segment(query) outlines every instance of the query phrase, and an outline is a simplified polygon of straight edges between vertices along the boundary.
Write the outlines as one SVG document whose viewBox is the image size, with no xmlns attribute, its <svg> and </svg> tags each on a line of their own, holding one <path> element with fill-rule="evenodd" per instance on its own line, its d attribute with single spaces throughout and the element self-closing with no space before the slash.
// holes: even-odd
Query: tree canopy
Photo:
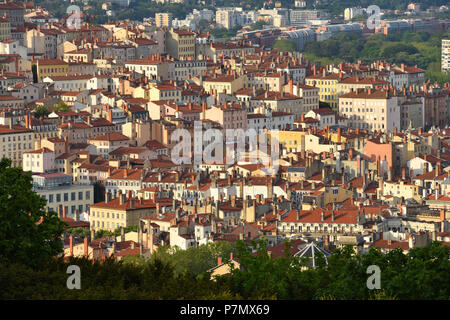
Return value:
<svg viewBox="0 0 450 320">
<path fill-rule="evenodd" d="M 54 111 L 57 112 L 65 112 L 70 111 L 70 109 L 67 104 L 61 101 L 62 102 L 56 103 L 53 107 Z"/>
<path fill-rule="evenodd" d="M 50 110 L 45 106 L 39 106 L 34 109 L 33 113 L 36 118 L 43 118 L 47 117 L 50 113 Z"/>
<path fill-rule="evenodd" d="M 273 48 L 276 49 L 281 52 L 284 51 L 288 51 L 290 52 L 295 51 L 297 50 L 297 46 L 295 42 L 291 40 L 283 39 L 279 40 L 276 40 L 273 45 Z"/>
<path fill-rule="evenodd" d="M 319 62 L 323 64 L 338 63 L 343 60 L 351 63 L 355 63 L 359 60 L 366 64 L 378 60 L 386 61 L 389 63 L 404 64 L 412 66 L 416 65 L 420 68 L 426 70 L 426 76 L 427 80 L 443 82 L 450 80 L 450 76 L 441 72 L 440 68 L 441 56 L 441 39 L 450 36 L 449 32 L 444 33 L 440 32 L 431 33 L 424 31 L 417 32 L 400 32 L 391 34 L 387 36 L 376 34 L 364 39 L 357 33 L 341 33 L 336 35 L 325 41 L 313 42 L 307 43 L 304 50 L 305 57 L 312 63 Z"/>
<path fill-rule="evenodd" d="M 59 219 L 55 212 L 45 210 L 46 200 L 32 190 L 32 178 L 30 172 L 25 172 L 20 168 L 12 168 L 10 159 L 3 158 L 0 162 L 0 222 L 0 260 L 4 259 L 8 261 L 22 263 L 28 265 L 36 265 L 49 260 L 53 257 L 62 252 L 63 246 L 60 237 L 64 229 L 65 223 Z"/>
</svg>

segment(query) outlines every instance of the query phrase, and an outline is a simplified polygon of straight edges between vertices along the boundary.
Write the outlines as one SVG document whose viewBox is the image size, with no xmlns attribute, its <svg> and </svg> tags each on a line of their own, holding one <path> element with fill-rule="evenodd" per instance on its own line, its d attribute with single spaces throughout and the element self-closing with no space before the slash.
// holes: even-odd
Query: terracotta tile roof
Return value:
<svg viewBox="0 0 450 320">
<path fill-rule="evenodd" d="M 267 252 L 271 254 L 272 257 L 277 258 L 285 257 L 286 244 L 284 242 L 272 247 L 267 248 Z M 289 245 L 288 250 L 288 251 L 291 257 L 292 256 L 303 249 L 303 248 L 307 243 L 301 239 L 297 239 L 292 241 Z"/>
<path fill-rule="evenodd" d="M 105 134 L 90 138 L 87 140 L 96 141 L 128 141 L 129 139 L 128 137 L 118 132 L 112 132 Z"/>
<path fill-rule="evenodd" d="M 53 152 L 53 151 L 45 147 L 43 148 L 42 148 L 32 151 L 26 152 L 24 152 L 29 154 L 33 153 L 34 154 L 49 153 Z"/>
<path fill-rule="evenodd" d="M 343 209 L 339 210 L 335 210 L 335 218 L 332 222 L 332 210 L 326 210 L 322 208 L 311 210 L 291 210 L 280 222 L 290 222 L 313 223 L 327 223 L 352 224 L 356 224 L 358 219 L 359 210 Z M 324 214 L 324 222 L 321 221 L 321 215 L 322 211 Z M 298 211 L 300 214 L 299 219 L 297 219 L 297 215 Z"/>
<path fill-rule="evenodd" d="M 106 202 L 101 202 L 90 205 L 90 208 L 104 208 L 121 210 L 135 210 L 156 208 L 156 203 L 150 199 L 146 200 L 141 198 L 141 199 L 136 198 L 126 199 L 123 204 L 120 204 L 120 200 L 119 197 Z M 131 203 L 133 200 L 133 209 L 131 207 Z"/>
<path fill-rule="evenodd" d="M 92 126 L 89 126 L 87 123 L 81 122 L 82 123 L 78 122 L 71 121 L 62 124 L 57 127 L 60 129 L 68 129 L 70 124 L 72 125 L 72 129 L 88 129 Z"/>
<path fill-rule="evenodd" d="M 375 90 L 377 89 L 373 90 L 369 93 L 369 91 L 355 91 L 346 93 L 340 96 L 339 98 L 347 98 L 368 99 L 387 99 L 388 95 L 387 91 L 381 90 Z"/>
<path fill-rule="evenodd" d="M 25 133 L 32 132 L 34 131 L 27 128 L 22 126 L 14 125 L 12 129 L 10 129 L 8 125 L 0 125 L 0 134 L 8 134 L 21 133 Z"/>
<path fill-rule="evenodd" d="M 380 239 L 375 242 L 374 242 L 372 246 L 377 248 L 386 249 L 393 249 L 400 248 L 404 250 L 409 250 L 409 242 L 401 241 L 393 241 L 389 242 L 389 240 L 386 240 Z"/>
<path fill-rule="evenodd" d="M 42 58 L 38 60 L 38 65 L 41 66 L 46 66 L 63 65 L 68 65 L 68 63 L 60 59 L 59 59 Z"/>
</svg>

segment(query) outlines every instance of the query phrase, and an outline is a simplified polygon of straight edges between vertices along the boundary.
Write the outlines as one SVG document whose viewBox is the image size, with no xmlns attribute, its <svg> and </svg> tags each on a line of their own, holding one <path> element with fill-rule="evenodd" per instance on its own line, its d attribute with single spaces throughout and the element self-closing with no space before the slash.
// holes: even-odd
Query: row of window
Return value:
<svg viewBox="0 0 450 320">
<path fill-rule="evenodd" d="M 12 136 L 12 138 L 11 140 L 11 136 L 8 136 L 6 140 L 6 138 L 7 137 L 3 137 L 2 140 L 4 142 L 8 141 L 9 142 L 13 141 L 14 143 L 16 140 L 16 136 Z M 19 136 L 21 135 L 17 136 L 17 141 L 21 141 L 21 136 Z M 29 134 L 28 137 L 29 140 L 33 139 L 32 138 L 32 134 Z M 25 141 L 27 136 L 25 134 L 23 137 L 24 142 Z"/>
<path fill-rule="evenodd" d="M 72 214 L 74 214 L 76 209 L 76 206 L 74 205 L 72 205 L 70 209 L 70 212 L 69 211 L 68 212 L 69 208 L 68 206 L 65 206 L 67 212 Z M 83 205 L 79 205 L 78 208 L 78 210 L 80 213 L 83 212 Z M 57 211 L 57 208 L 49 207 L 49 211 Z M 85 208 L 86 210 L 86 212 L 89 208 L 89 207 L 87 204 Z"/>
<path fill-rule="evenodd" d="M 104 228 L 105 226 L 105 224 L 107 229 L 108 228 L 116 229 L 120 227 L 125 227 L 125 224 L 123 223 L 119 224 L 119 223 L 106 222 L 106 224 L 105 223 L 104 221 L 92 221 L 92 226 L 99 228 Z"/>
<path fill-rule="evenodd" d="M 106 218 L 105 217 L 109 219 L 110 217 L 110 213 L 108 212 L 95 212 L 95 210 L 92 214 L 92 217 L 102 218 Z M 117 219 L 124 220 L 124 214 L 115 213 L 117 214 L 111 213 L 111 219 Z"/>
<path fill-rule="evenodd" d="M 61 200 L 62 198 L 64 203 L 69 201 L 69 193 L 62 193 L 64 194 L 59 193 L 55 194 L 57 195 L 51 194 L 48 195 L 48 203 L 58 202 L 62 202 Z M 76 201 L 76 192 L 71 192 L 70 195 L 70 201 Z M 78 201 L 83 200 L 83 192 L 79 190 L 78 195 Z M 85 194 L 85 200 L 90 200 L 91 194 L 90 196 L 90 191 L 86 191 Z M 45 199 L 46 199 L 46 195 L 41 196 Z M 56 197 L 56 202 L 55 199 L 55 195 Z"/>
</svg>

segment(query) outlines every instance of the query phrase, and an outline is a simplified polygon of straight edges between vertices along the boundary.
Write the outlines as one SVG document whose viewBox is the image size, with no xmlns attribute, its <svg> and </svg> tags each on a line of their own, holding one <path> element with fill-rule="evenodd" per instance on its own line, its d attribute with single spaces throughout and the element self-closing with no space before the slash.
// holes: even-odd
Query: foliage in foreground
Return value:
<svg viewBox="0 0 450 320">
<path fill-rule="evenodd" d="M 62 252 L 63 246 L 60 237 L 64 229 L 65 223 L 59 219 L 56 213 L 52 211 L 46 212 L 45 210 L 46 200 L 42 198 L 36 193 L 32 191 L 32 177 L 30 172 L 25 172 L 20 168 L 12 168 L 10 159 L 3 158 L 0 163 L 0 261 L 7 261 L 20 263 L 34 266 L 47 261 L 58 254 Z"/>
<path fill-rule="evenodd" d="M 1 159 L 0 164 L 0 255 L 0 299 L 242 299 L 450 299 L 450 247 L 434 243 L 426 247 L 412 249 L 406 256 L 400 249 L 392 251 L 385 255 L 374 249 L 363 255 L 355 255 L 353 249 L 349 247 L 335 251 L 327 261 L 318 261 L 318 269 L 304 269 L 304 262 L 289 256 L 274 259 L 267 254 L 266 244 L 263 240 L 251 244 L 251 248 L 257 248 L 256 254 L 249 249 L 248 245 L 240 241 L 233 244 L 227 242 L 204 245 L 186 250 L 159 248 L 147 262 L 141 257 L 128 257 L 119 263 L 112 260 L 103 263 L 95 263 L 82 259 L 73 259 L 68 262 L 53 258 L 62 252 L 61 236 L 65 225 L 54 212 L 45 212 L 46 201 L 32 191 L 32 179 L 30 173 L 23 172 L 21 168 L 11 168 L 11 160 Z M 211 281 L 207 270 L 216 265 L 217 258 L 221 256 L 226 262 L 232 251 L 244 267 L 240 270 L 232 270 L 231 275 L 220 277 L 215 281 Z M 66 284 L 69 276 L 66 272 L 68 266 L 74 264 L 81 268 L 81 290 L 68 290 Z M 381 270 L 381 290 L 368 290 L 366 268 L 371 265 L 377 265 Z M 82 230 L 73 230 L 74 234 L 86 232 Z"/>
<path fill-rule="evenodd" d="M 39 267 L 29 267 L 19 263 L 12 264 L 0 263 L 0 285 L 3 289 L 0 295 L 0 299 L 223 299 L 405 299 L 450 299 L 449 262 L 450 247 L 441 245 L 436 242 L 424 248 L 413 248 L 407 256 L 398 249 L 384 255 L 374 249 L 365 255 L 355 255 L 353 249 L 349 247 L 335 251 L 328 260 L 328 266 L 323 259 L 317 269 L 302 270 L 302 262 L 288 256 L 275 259 L 266 254 L 264 242 L 254 245 L 260 249 L 253 255 L 246 245 L 239 241 L 236 244 L 240 261 L 245 267 L 241 270 L 233 269 L 231 275 L 219 277 L 211 282 L 209 273 L 203 272 L 196 275 L 186 269 L 182 272 L 176 272 L 177 266 L 171 261 L 163 261 L 157 257 L 138 263 L 115 262 L 111 259 L 103 263 L 93 263 L 84 259 L 74 259 L 66 263 L 60 260 L 53 260 Z M 66 288 L 67 275 L 66 270 L 72 263 L 81 267 L 81 290 L 70 290 Z M 366 283 L 369 276 L 366 272 L 368 265 L 378 265 L 381 270 L 381 290 L 368 290 Z"/>
</svg>

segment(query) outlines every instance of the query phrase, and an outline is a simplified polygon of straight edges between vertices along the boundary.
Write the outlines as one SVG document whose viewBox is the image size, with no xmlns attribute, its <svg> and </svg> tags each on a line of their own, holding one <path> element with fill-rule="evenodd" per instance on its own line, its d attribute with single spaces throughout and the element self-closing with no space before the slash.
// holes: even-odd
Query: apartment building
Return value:
<svg viewBox="0 0 450 320">
<path fill-rule="evenodd" d="M 167 32 L 166 46 L 166 50 L 168 54 L 177 59 L 194 59 L 196 50 L 196 34 L 187 30 L 180 29 L 176 30 L 172 29 Z"/>
<path fill-rule="evenodd" d="M 344 20 L 349 21 L 347 20 L 351 20 L 354 18 L 359 16 L 363 16 L 366 14 L 366 10 L 362 8 L 354 7 L 350 7 L 352 8 L 346 8 L 344 11 Z"/>
<path fill-rule="evenodd" d="M 297 96 L 287 93 L 283 92 L 265 91 L 265 92 L 254 97 L 250 101 L 250 106 L 249 111 L 256 112 L 260 106 L 263 106 L 279 112 L 285 112 L 293 114 L 295 117 L 295 119 L 299 119 L 302 113 L 306 113 L 306 111 L 303 107 L 303 99 Z"/>
<path fill-rule="evenodd" d="M 206 60 L 181 60 L 174 63 L 174 79 L 178 81 L 181 80 L 185 80 L 191 77 L 197 77 L 203 75 L 207 70 L 207 65 Z"/>
<path fill-rule="evenodd" d="M 12 27 L 23 27 L 25 22 L 24 20 L 25 10 L 24 3 L 8 2 L 0 4 L 0 16 L 4 17 L 8 20 Z"/>
<path fill-rule="evenodd" d="M 11 25 L 7 18 L 5 17 L 0 17 L 0 41 L 10 40 L 12 39 L 11 32 Z"/>
<path fill-rule="evenodd" d="M 130 192 L 128 195 L 119 193 L 118 197 L 114 199 L 111 199 L 111 194 L 107 193 L 105 201 L 97 203 L 91 206 L 91 222 L 90 220 L 91 229 L 96 230 L 106 230 L 113 231 L 120 227 L 126 227 L 138 225 L 141 218 L 148 216 L 156 211 L 156 203 L 152 200 L 145 200 L 131 197 Z"/>
<path fill-rule="evenodd" d="M 244 26 L 248 25 L 256 21 L 255 17 L 254 12 L 245 12 L 242 8 L 234 7 L 229 7 L 225 8 L 219 8 L 216 12 L 216 24 L 221 27 L 228 29 L 232 28 L 237 25 Z"/>
<path fill-rule="evenodd" d="M 166 27 L 171 28 L 172 26 L 172 21 L 173 17 L 172 13 L 155 13 L 155 24 L 157 28 Z"/>
<path fill-rule="evenodd" d="M 365 220 L 364 215 L 361 214 L 358 209 L 327 210 L 322 208 L 311 210 L 292 210 L 285 215 L 278 224 L 278 231 L 288 235 L 305 233 L 314 234 L 331 234 L 331 239 L 336 240 L 338 236 L 351 233 L 363 232 L 363 224 Z"/>
<path fill-rule="evenodd" d="M 303 98 L 302 103 L 302 107 L 305 113 L 311 110 L 319 108 L 319 91 L 320 89 L 313 86 L 304 85 L 300 83 L 297 87 L 297 94 L 298 96 Z"/>
<path fill-rule="evenodd" d="M 139 60 L 130 60 L 125 63 L 125 67 L 132 71 L 143 74 L 150 79 L 162 80 L 163 81 L 173 79 L 173 76 L 175 68 L 175 63 L 171 61 L 168 61 L 160 56 L 156 55 L 151 57 L 138 59 Z"/>
<path fill-rule="evenodd" d="M 221 93 L 234 94 L 236 91 L 245 87 L 246 76 L 241 76 L 234 74 L 223 75 L 217 76 L 219 75 L 210 76 L 202 78 L 201 83 L 206 92 L 214 92 Z"/>
<path fill-rule="evenodd" d="M 225 104 L 222 106 L 214 106 L 210 108 L 205 111 L 205 117 L 210 120 L 218 122 L 224 129 L 240 129 L 247 130 L 247 113 L 245 109 L 238 105 L 232 105 Z"/>
<path fill-rule="evenodd" d="M 35 136 L 33 130 L 28 129 L 24 127 L 17 125 L 12 125 L 12 121 L 9 125 L 0 125 L 0 154 L 2 158 L 5 157 L 11 159 L 13 167 L 17 167 L 22 166 L 23 153 L 34 150 L 34 144 Z"/>
<path fill-rule="evenodd" d="M 450 70 L 450 39 L 442 39 L 442 46 L 441 50 L 442 52 L 441 63 L 441 67 L 442 71 L 446 71 Z"/>
<path fill-rule="evenodd" d="M 359 90 L 344 94 L 339 97 L 339 113 L 348 119 L 348 126 L 352 128 L 367 129 L 371 131 L 377 130 L 393 132 L 395 128 L 400 128 L 400 108 L 397 96 L 391 96 L 388 92 L 381 89 L 368 89 L 367 91 Z"/>
<path fill-rule="evenodd" d="M 383 196 L 389 195 L 400 198 L 402 197 L 405 199 L 413 199 L 419 202 L 422 197 L 421 192 L 421 188 L 417 185 L 402 180 L 400 181 L 384 181 L 383 186 L 380 191 Z"/>
<path fill-rule="evenodd" d="M 181 100 L 181 96 L 182 88 L 178 87 L 173 84 L 158 84 L 156 85 L 151 87 L 149 91 L 149 95 L 150 101 L 167 100 L 173 100 L 176 102 L 180 102 Z"/>
<path fill-rule="evenodd" d="M 116 132 L 112 132 L 104 135 L 99 135 L 94 137 L 87 140 L 90 145 L 87 150 L 92 150 L 92 154 L 95 154 L 101 156 L 107 160 L 110 158 L 110 153 L 118 148 L 125 147 L 129 147 L 129 138 L 121 133 Z"/>
<path fill-rule="evenodd" d="M 45 173 L 33 175 L 33 190 L 43 198 L 47 200 L 47 205 L 50 211 L 59 212 L 61 207 L 70 215 L 74 215 L 76 211 L 81 212 L 88 211 L 90 206 L 94 201 L 94 186 L 87 184 L 72 184 L 73 179 L 72 175 L 60 173 Z"/>
<path fill-rule="evenodd" d="M 338 94 L 337 85 L 339 81 L 343 79 L 342 74 L 326 74 L 325 68 L 323 74 L 314 74 L 305 78 L 305 84 L 309 86 L 313 86 L 319 88 L 319 97 L 320 101 L 328 103 L 335 111 L 338 107 Z"/>
<path fill-rule="evenodd" d="M 23 164 L 22 166 L 24 171 L 29 171 L 35 173 L 46 173 L 51 172 L 56 170 L 55 163 L 55 153 L 51 150 L 46 147 L 39 149 L 23 153 Z"/>
<path fill-rule="evenodd" d="M 61 59 L 56 59 L 42 58 L 37 61 L 37 74 L 38 82 L 41 83 L 45 77 L 62 76 L 66 76 L 69 71 L 69 64 Z"/>
</svg>

